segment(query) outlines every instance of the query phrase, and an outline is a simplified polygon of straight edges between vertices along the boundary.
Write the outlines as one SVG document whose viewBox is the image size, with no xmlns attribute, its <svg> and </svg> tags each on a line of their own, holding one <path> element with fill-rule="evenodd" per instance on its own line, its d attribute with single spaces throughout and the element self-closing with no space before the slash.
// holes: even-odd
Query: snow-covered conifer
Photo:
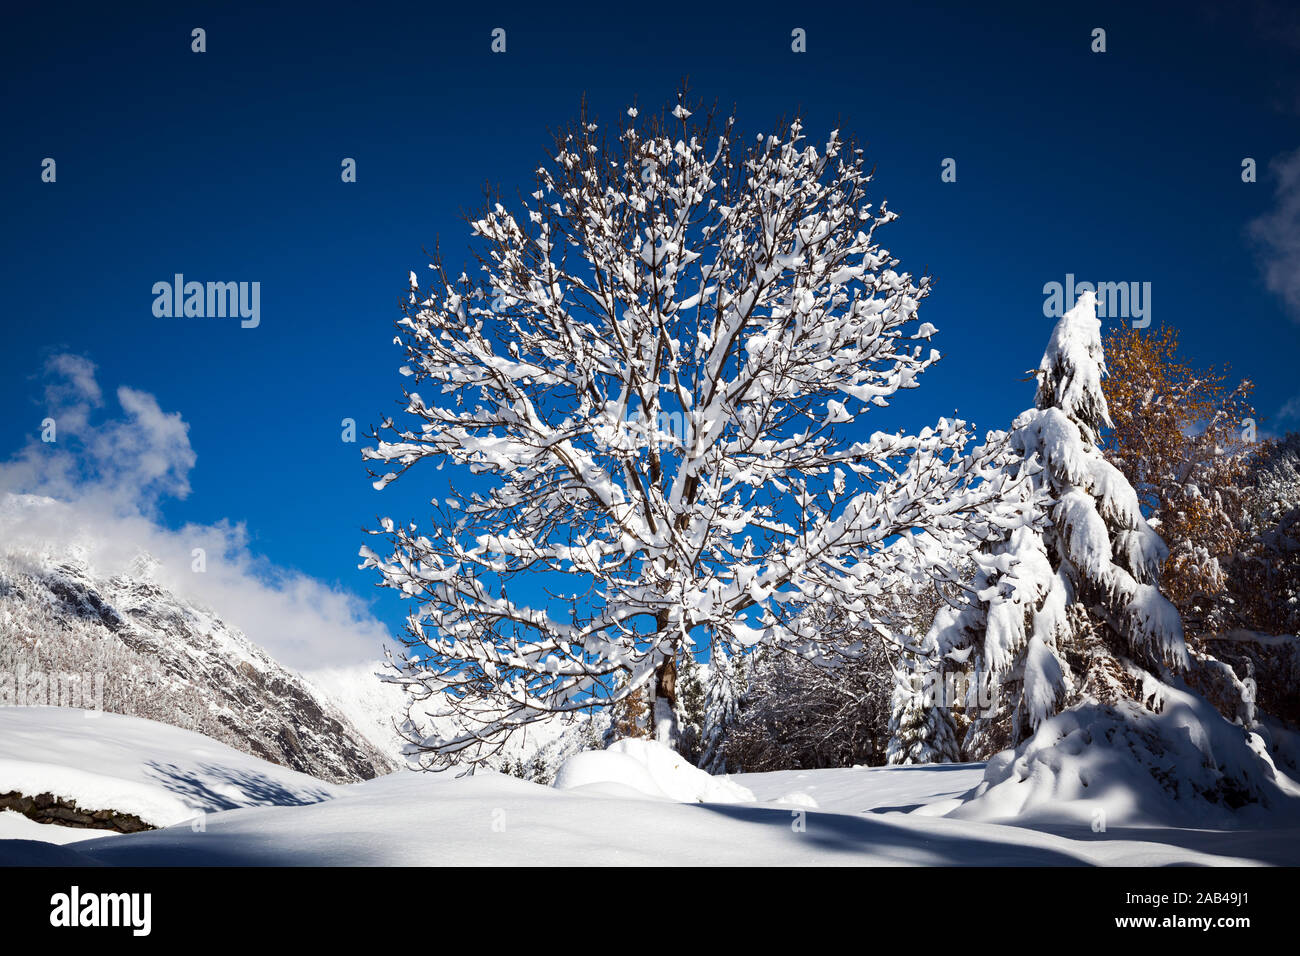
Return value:
<svg viewBox="0 0 1300 956">
<path fill-rule="evenodd" d="M 922 764 L 954 762 L 961 760 L 956 728 L 949 709 L 952 703 L 946 699 L 942 669 L 932 656 L 924 655 L 905 645 L 899 664 L 895 666 L 886 761 L 890 764 Z"/>
<path fill-rule="evenodd" d="M 679 662 L 677 689 L 678 711 L 677 716 L 680 733 L 678 748 L 679 752 L 693 762 L 697 762 L 701 754 L 702 738 L 705 719 L 707 687 L 706 683 L 707 669 L 691 655 L 684 655 Z"/>
<path fill-rule="evenodd" d="M 1038 385 L 1035 407 L 1016 418 L 1009 441 L 1019 460 L 1010 467 L 1031 479 L 1022 489 L 1022 507 L 1035 513 L 1035 523 L 1020 526 L 976 555 L 975 600 L 965 607 L 941 610 L 931 634 L 941 657 L 969 668 L 974 676 L 966 709 L 979 715 L 969 727 L 963 747 L 968 757 L 982 757 L 1020 741 L 1071 700 L 1083 696 L 1104 701 L 1135 694 L 1120 662 L 1125 659 L 1150 668 L 1184 669 L 1188 659 L 1178 612 L 1159 590 L 1158 573 L 1168 550 L 1142 515 L 1134 488 L 1098 449 L 1099 434 L 1110 423 L 1101 381 L 1106 371 L 1094 294 L 1088 292 L 1058 321 L 1036 373 Z"/>
<path fill-rule="evenodd" d="M 741 697 L 738 672 L 743 665 L 738 661 L 733 661 L 720 648 L 715 647 L 709 665 L 699 763 L 700 768 L 712 773 L 722 773 L 728 770 L 725 748 L 728 731 L 738 720 Z"/>
</svg>

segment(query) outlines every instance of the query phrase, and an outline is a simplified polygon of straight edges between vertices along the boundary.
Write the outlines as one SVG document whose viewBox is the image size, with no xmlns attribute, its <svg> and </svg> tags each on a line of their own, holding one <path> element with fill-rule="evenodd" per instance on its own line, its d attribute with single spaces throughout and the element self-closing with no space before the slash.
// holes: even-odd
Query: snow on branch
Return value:
<svg viewBox="0 0 1300 956">
<path fill-rule="evenodd" d="M 866 432 L 863 417 L 911 388 L 940 357 L 928 344 L 936 329 L 917 318 L 931 281 L 904 271 L 876 235 L 896 215 L 870 200 L 862 151 L 835 132 L 813 146 L 798 119 L 749 140 L 736 131 L 734 118 L 682 108 L 671 119 L 631 116 L 610 130 L 586 115 L 560 134 L 531 191 L 510 208 L 495 199 L 469 220 L 476 268 L 458 273 L 437 256 L 427 288 L 413 277 L 397 340 L 406 353 L 405 417 L 375 430 L 364 454 L 381 489 L 421 462 L 450 463 L 470 494 L 455 494 L 431 527 L 381 522 L 388 554 L 363 549 L 363 565 L 412 602 L 403 674 L 462 717 L 463 736 L 414 740 L 434 763 L 488 753 L 505 734 L 549 713 L 579 711 L 663 682 L 664 664 L 717 640 L 740 654 L 756 645 L 811 641 L 782 609 L 831 598 L 868 623 L 891 581 L 916 573 L 886 549 L 923 531 L 927 545 L 906 552 L 922 566 L 1020 519 L 998 512 L 1017 479 L 995 465 L 1007 446 L 1000 433 L 975 449 L 966 422 L 946 418 L 914 435 Z"/>
</svg>

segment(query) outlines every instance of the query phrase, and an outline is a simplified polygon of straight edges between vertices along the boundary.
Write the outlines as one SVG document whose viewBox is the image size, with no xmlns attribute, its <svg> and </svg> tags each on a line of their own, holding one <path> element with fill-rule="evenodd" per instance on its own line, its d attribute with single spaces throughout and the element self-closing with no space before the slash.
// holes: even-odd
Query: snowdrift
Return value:
<svg viewBox="0 0 1300 956">
<path fill-rule="evenodd" d="M 560 768 L 553 785 L 556 789 L 620 796 L 639 796 L 685 803 L 753 803 L 756 798 L 751 791 L 726 777 L 714 777 L 690 764 L 684 757 L 665 745 L 645 739 L 628 738 L 617 741 L 604 751 L 586 751 L 569 758 Z"/>
<path fill-rule="evenodd" d="M 1113 704 L 1087 703 L 1077 705 L 1048 720 L 1018 748 L 1002 752 L 989 760 L 983 781 L 946 815 L 955 819 L 994 821 L 1087 823 L 1097 833 L 1116 826 L 1244 827 L 1267 819 L 1271 825 L 1300 825 L 1300 786 L 1275 766 L 1262 737 L 1224 719 L 1201 696 L 1163 684 L 1148 683 L 1146 694 L 1159 713 L 1124 699 Z"/>
</svg>

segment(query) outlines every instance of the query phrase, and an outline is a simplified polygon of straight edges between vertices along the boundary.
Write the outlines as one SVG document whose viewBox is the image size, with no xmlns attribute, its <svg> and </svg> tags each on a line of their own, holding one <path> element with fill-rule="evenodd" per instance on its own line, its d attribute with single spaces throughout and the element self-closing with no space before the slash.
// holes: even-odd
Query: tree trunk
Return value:
<svg viewBox="0 0 1300 956">
<path fill-rule="evenodd" d="M 676 715 L 677 707 L 677 694 L 676 689 L 677 671 L 675 658 L 665 658 L 656 670 L 651 718 L 653 722 L 652 734 L 655 740 L 676 750 L 679 740 L 679 729 Z"/>
</svg>

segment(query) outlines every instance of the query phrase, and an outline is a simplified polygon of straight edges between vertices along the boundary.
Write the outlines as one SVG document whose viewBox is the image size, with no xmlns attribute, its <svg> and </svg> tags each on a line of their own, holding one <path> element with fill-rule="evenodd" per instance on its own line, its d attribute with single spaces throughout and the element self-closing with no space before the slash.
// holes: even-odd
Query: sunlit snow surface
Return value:
<svg viewBox="0 0 1300 956">
<path fill-rule="evenodd" d="M 48 792 L 88 810 L 109 809 L 137 816 L 152 826 L 167 826 L 193 820 L 204 814 L 243 807 L 284 806 L 316 802 L 342 792 L 343 788 L 243 753 L 197 733 L 145 719 L 87 710 L 52 707 L 0 707 L 0 794 L 15 791 L 30 796 Z"/>
<path fill-rule="evenodd" d="M 334 787 L 223 747 L 197 735 L 145 720 L 47 708 L 2 708 L 0 712 L 0 792 L 47 785 L 85 805 L 100 799 L 126 800 L 173 826 L 139 834 L 102 836 L 63 846 L 68 831 L 0 816 L 0 864 L 243 865 L 799 864 L 1122 865 L 1293 863 L 1300 854 L 1300 829 L 1285 826 L 1232 830 L 1113 827 L 1095 833 L 1080 807 L 1080 821 L 1030 827 L 927 815 L 945 812 L 983 778 L 983 764 L 783 772 L 715 778 L 717 788 L 703 787 L 689 764 L 678 773 L 651 744 L 582 761 L 549 788 L 487 771 L 472 777 L 402 772 L 359 784 Z"/>
</svg>

